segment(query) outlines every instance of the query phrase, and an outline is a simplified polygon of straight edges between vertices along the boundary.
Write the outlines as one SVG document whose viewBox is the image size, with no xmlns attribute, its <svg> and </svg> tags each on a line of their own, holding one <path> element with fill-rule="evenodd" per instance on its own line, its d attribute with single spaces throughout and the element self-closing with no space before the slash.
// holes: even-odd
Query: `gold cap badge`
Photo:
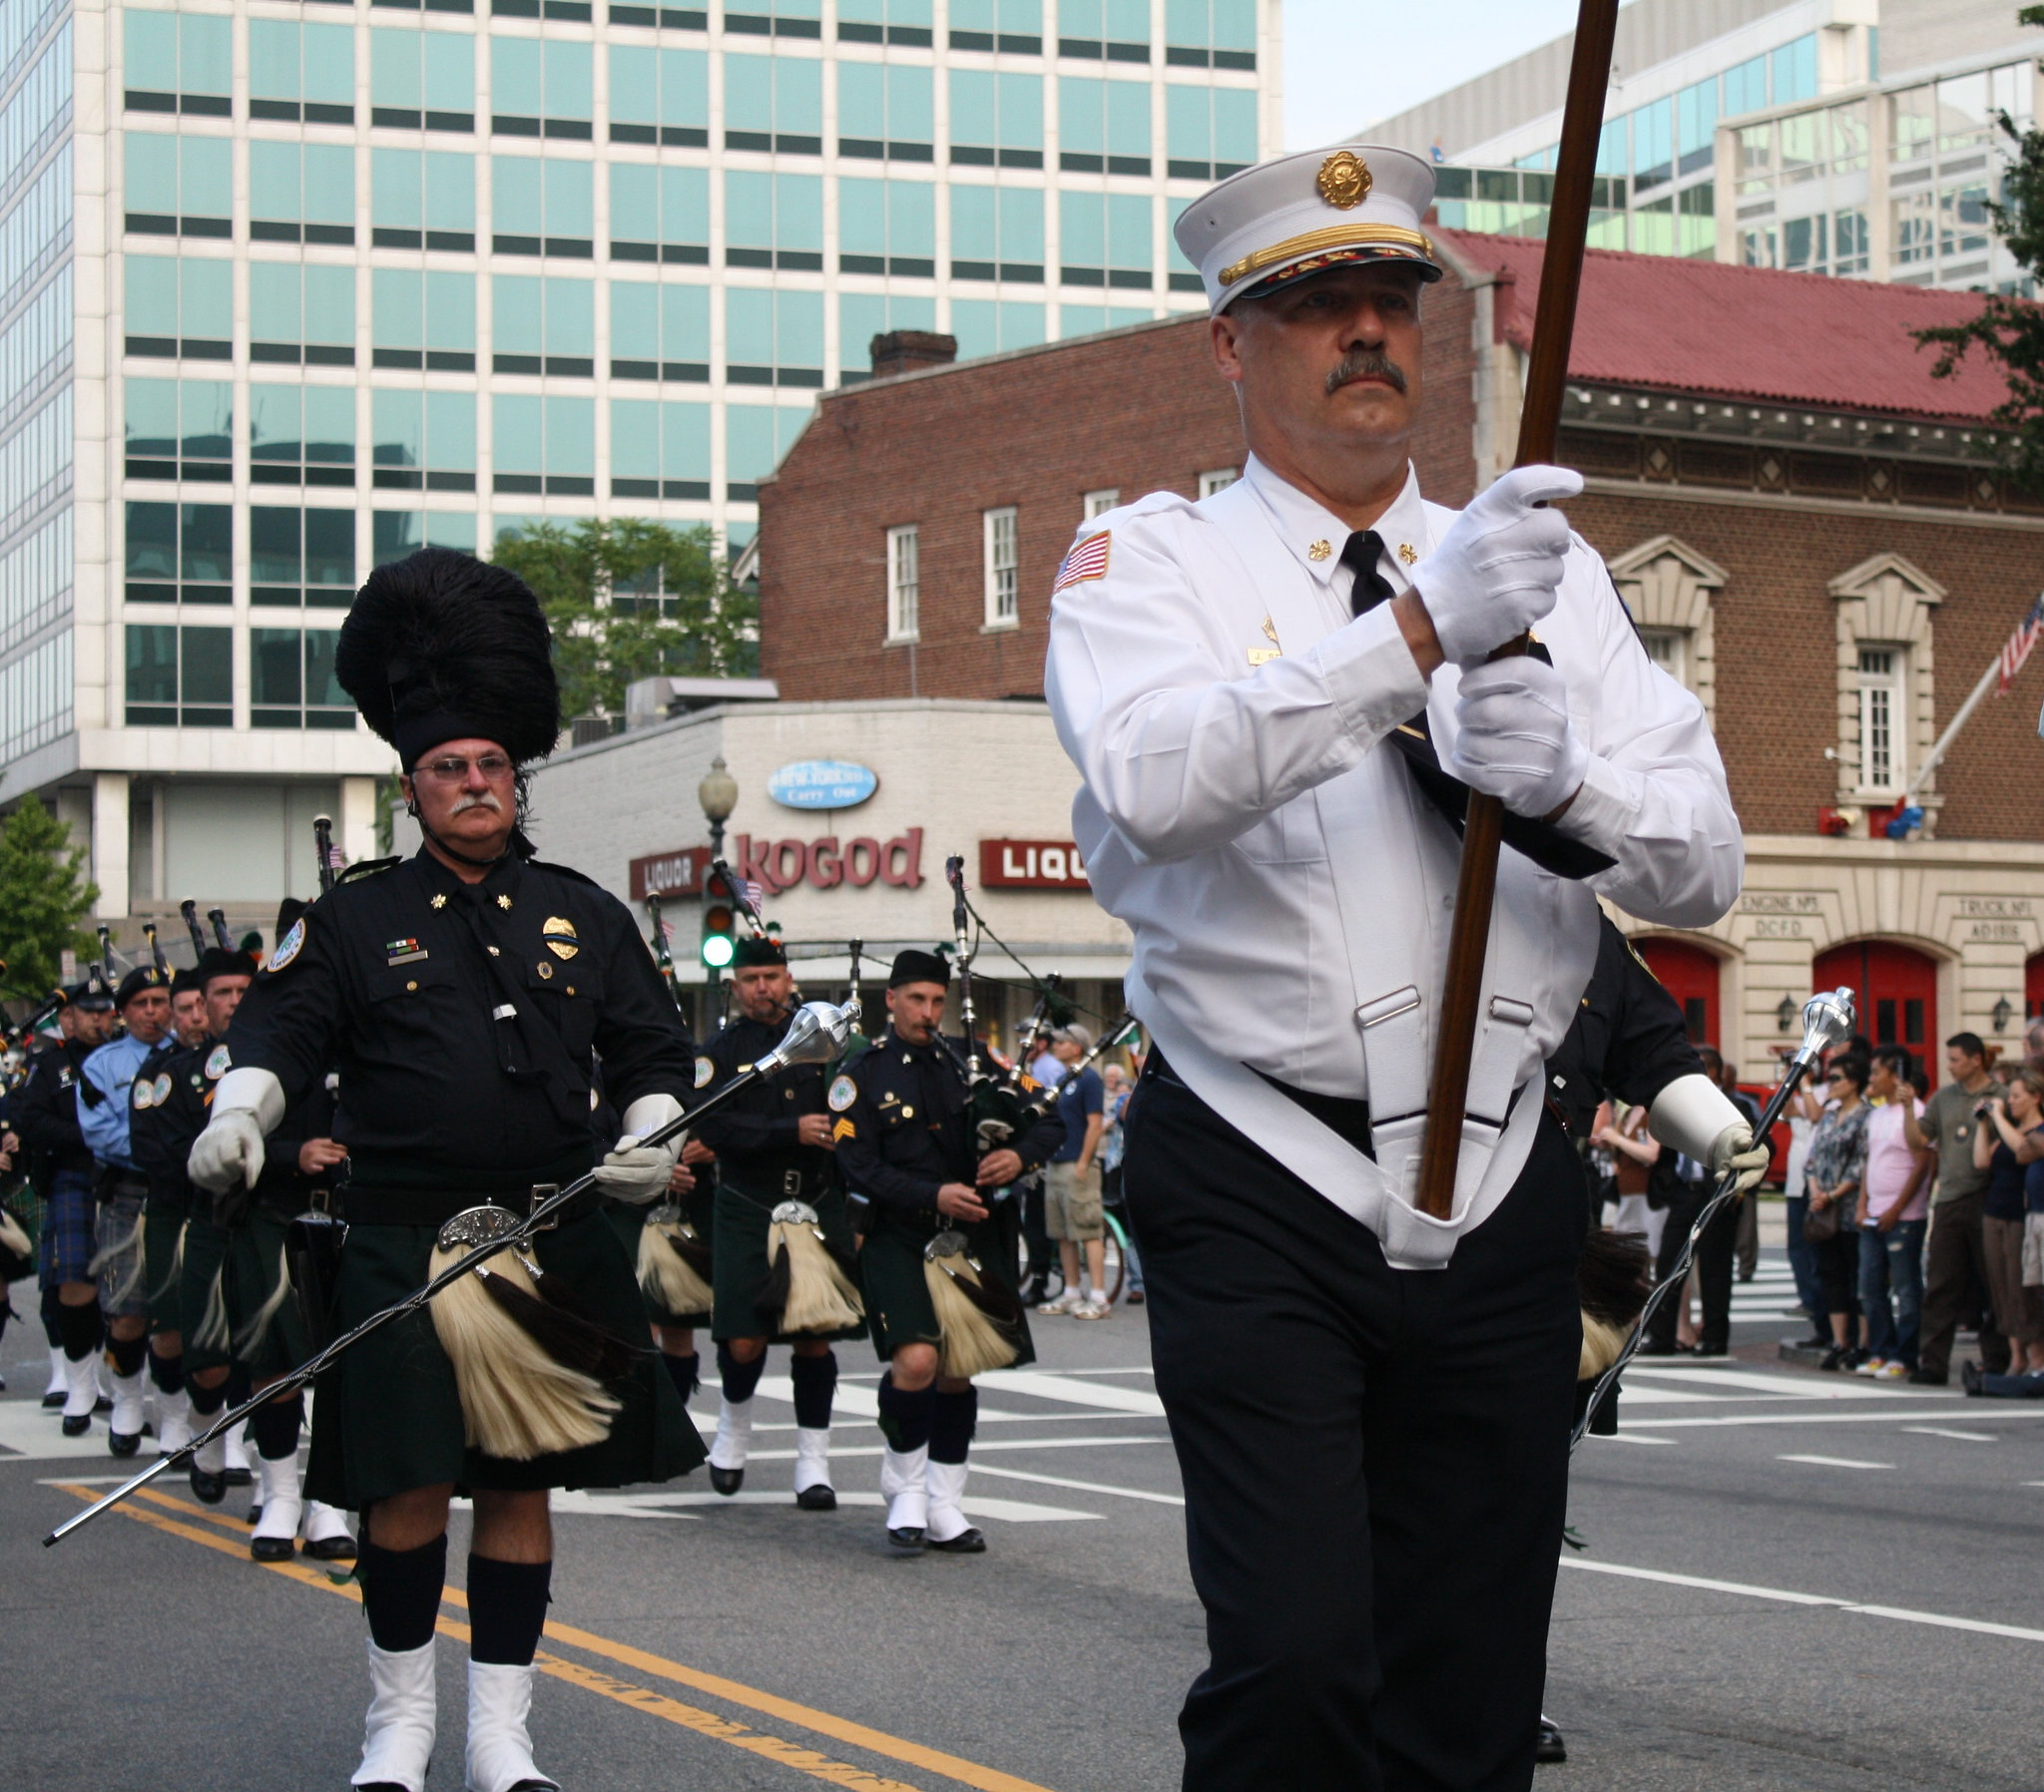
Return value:
<svg viewBox="0 0 2044 1792">
<path fill-rule="evenodd" d="M 1348 150 L 1339 150 L 1327 157 L 1318 170 L 1315 185 L 1320 198 L 1333 208 L 1345 211 L 1358 205 L 1369 195 L 1373 182 L 1368 166 Z"/>
</svg>

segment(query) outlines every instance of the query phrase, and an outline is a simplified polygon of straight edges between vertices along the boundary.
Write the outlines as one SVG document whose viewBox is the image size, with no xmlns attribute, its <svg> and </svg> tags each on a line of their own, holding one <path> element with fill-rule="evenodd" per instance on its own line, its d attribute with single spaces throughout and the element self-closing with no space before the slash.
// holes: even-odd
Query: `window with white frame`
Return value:
<svg viewBox="0 0 2044 1792">
<path fill-rule="evenodd" d="M 1641 641 L 1652 663 L 1680 683 L 1689 686 L 1690 631 L 1680 629 L 1643 627 L 1638 631 Z"/>
<path fill-rule="evenodd" d="M 1015 627 L 1019 623 L 1017 513 L 1013 506 L 983 512 L 985 599 L 985 626 L 989 628 Z"/>
<path fill-rule="evenodd" d="M 1904 725 L 1905 652 L 1897 647 L 1860 647 L 1858 651 L 1859 786 L 1866 793 L 1884 793 L 1900 788 L 1905 776 L 1905 730 Z"/>
<path fill-rule="evenodd" d="M 1237 482 L 1240 477 L 1240 469 L 1235 466 L 1201 472 L 1198 479 L 1199 497 L 1206 498 L 1220 492 Z"/>
<path fill-rule="evenodd" d="M 886 537 L 886 570 L 888 599 L 887 636 L 890 641 L 913 641 L 919 638 L 919 539 L 917 525 L 907 525 L 888 529 Z"/>
<path fill-rule="evenodd" d="M 1090 521 L 1118 507 L 1120 501 L 1118 488 L 1107 488 L 1088 492 L 1083 495 L 1083 520 Z"/>
</svg>

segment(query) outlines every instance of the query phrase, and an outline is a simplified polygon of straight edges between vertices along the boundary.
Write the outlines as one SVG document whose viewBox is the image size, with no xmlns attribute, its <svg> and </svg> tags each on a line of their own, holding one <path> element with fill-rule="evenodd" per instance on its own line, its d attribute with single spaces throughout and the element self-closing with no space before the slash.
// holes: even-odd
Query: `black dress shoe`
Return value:
<svg viewBox="0 0 2044 1792">
<path fill-rule="evenodd" d="M 919 1555 L 923 1549 L 925 1537 L 924 1529 L 917 1527 L 888 1528 L 886 1535 L 889 1545 L 898 1552 Z"/>
<path fill-rule="evenodd" d="M 261 1512 L 260 1503 L 252 1504 L 245 1522 L 252 1527 L 259 1523 Z"/>
<path fill-rule="evenodd" d="M 1966 1396 L 1975 1398 L 1984 1397 L 1984 1391 L 1981 1382 L 1981 1371 L 1976 1363 L 1969 1359 L 1961 1364 L 1961 1382 Z"/>
<path fill-rule="evenodd" d="M 224 1475 L 206 1472 L 195 1465 L 190 1471 L 189 1480 L 193 1494 L 201 1503 L 210 1506 L 218 1506 L 224 1502 L 227 1486 Z"/>
<path fill-rule="evenodd" d="M 58 1410 L 62 1408 L 66 1401 L 67 1396 L 64 1390 L 58 1389 L 46 1393 L 41 1399 L 41 1409 L 46 1410 Z"/>
<path fill-rule="evenodd" d="M 251 1540 L 251 1555 L 254 1561 L 266 1563 L 289 1561 L 294 1557 L 294 1540 L 282 1538 L 258 1537 Z"/>
<path fill-rule="evenodd" d="M 970 1528 L 953 1539 L 940 1541 L 924 1536 L 924 1548 L 931 1552 L 962 1555 L 986 1553 L 986 1544 L 983 1534 L 976 1528 Z"/>
<path fill-rule="evenodd" d="M 1724 1358 L 1730 1355 L 1729 1343 L 1713 1342 L 1699 1342 L 1690 1353 L 1699 1358 Z"/>
<path fill-rule="evenodd" d="M 1947 1372 L 1930 1370 L 1919 1367 L 1908 1374 L 1907 1381 L 1914 1385 L 1942 1387 L 1948 1385 L 1949 1378 Z"/>
<path fill-rule="evenodd" d="M 109 1430 L 108 1441 L 110 1453 L 117 1458 L 129 1458 L 136 1455 L 140 1447 L 141 1437 L 140 1433 L 132 1435 L 118 1433 Z"/>
<path fill-rule="evenodd" d="M 798 1508 L 805 1511 L 822 1512 L 835 1511 L 837 1503 L 834 1491 L 828 1484 L 818 1483 L 795 1492 L 795 1502 Z"/>
<path fill-rule="evenodd" d="M 1684 1347 L 1674 1343 L 1663 1344 L 1650 1341 L 1642 1345 L 1635 1355 L 1642 1357 L 1667 1357 L 1685 1353 Z"/>
<path fill-rule="evenodd" d="M 1132 1306 L 1139 1306 L 1146 1304 L 1146 1295 L 1144 1289 L 1133 1289 L 1125 1296 L 1125 1304 Z"/>
<path fill-rule="evenodd" d="M 709 1472 L 712 1489 L 720 1495 L 728 1497 L 737 1495 L 743 1487 L 745 1476 L 745 1469 L 724 1469 L 711 1464 Z"/>
<path fill-rule="evenodd" d="M 103 1394 L 96 1399 L 94 1410 L 95 1414 L 105 1415 L 113 1412 L 113 1403 L 110 1397 Z"/>
<path fill-rule="evenodd" d="M 322 1540 L 306 1540 L 301 1547 L 302 1553 L 308 1558 L 319 1561 L 334 1562 L 354 1561 L 357 1557 L 357 1546 L 354 1538 L 344 1535 Z"/>
<path fill-rule="evenodd" d="M 66 1414 L 62 1419 L 61 1425 L 62 1434 L 67 1437 L 75 1437 L 85 1435 L 90 1430 L 92 1414 L 75 1415 Z"/>
<path fill-rule="evenodd" d="M 1534 1759 L 1536 1764 L 1561 1764 L 1566 1762 L 1567 1756 L 1564 1739 L 1560 1730 L 1550 1719 L 1542 1716 L 1539 1721 Z"/>
<path fill-rule="evenodd" d="M 227 1486 L 236 1487 L 247 1487 L 255 1485 L 253 1473 L 249 1468 L 231 1468 L 224 1470 L 224 1481 Z"/>
</svg>

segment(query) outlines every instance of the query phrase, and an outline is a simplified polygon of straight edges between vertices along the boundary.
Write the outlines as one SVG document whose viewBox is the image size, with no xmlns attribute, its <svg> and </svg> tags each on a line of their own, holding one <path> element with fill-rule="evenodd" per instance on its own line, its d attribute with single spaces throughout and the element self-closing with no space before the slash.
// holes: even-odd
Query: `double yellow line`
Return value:
<svg viewBox="0 0 2044 1792">
<path fill-rule="evenodd" d="M 1038 1784 L 576 1627 L 548 1619 L 546 1639 L 795 1727 L 981 1792 L 1049 1792 Z M 812 1778 L 859 1792 L 923 1792 L 918 1788 L 831 1757 L 547 1650 L 535 1662 L 543 1672 L 633 1709 L 734 1746 Z M 147 1488 L 117 1511 L 124 1517 L 313 1588 L 359 1602 L 358 1586 L 298 1561 L 254 1564 L 248 1555 L 246 1526 L 239 1520 Z M 440 1633 L 466 1643 L 470 1630 L 461 1617 L 443 1613 L 436 1624 Z M 99 1497 L 98 1490 L 61 1482 L 53 1485 L 88 1503 Z M 465 1616 L 467 1603 L 464 1592 L 448 1587 L 442 1600 Z"/>
</svg>

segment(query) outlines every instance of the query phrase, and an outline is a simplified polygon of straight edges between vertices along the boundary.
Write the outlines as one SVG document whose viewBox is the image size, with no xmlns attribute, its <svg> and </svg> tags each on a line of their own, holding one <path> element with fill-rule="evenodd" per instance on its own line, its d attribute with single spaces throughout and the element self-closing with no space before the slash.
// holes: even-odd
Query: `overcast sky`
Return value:
<svg viewBox="0 0 2044 1792">
<path fill-rule="evenodd" d="M 1283 0 L 1285 148 L 1308 149 L 1346 137 L 1370 120 L 1393 114 L 1571 30 L 1578 10 L 1574 0 Z"/>
</svg>

